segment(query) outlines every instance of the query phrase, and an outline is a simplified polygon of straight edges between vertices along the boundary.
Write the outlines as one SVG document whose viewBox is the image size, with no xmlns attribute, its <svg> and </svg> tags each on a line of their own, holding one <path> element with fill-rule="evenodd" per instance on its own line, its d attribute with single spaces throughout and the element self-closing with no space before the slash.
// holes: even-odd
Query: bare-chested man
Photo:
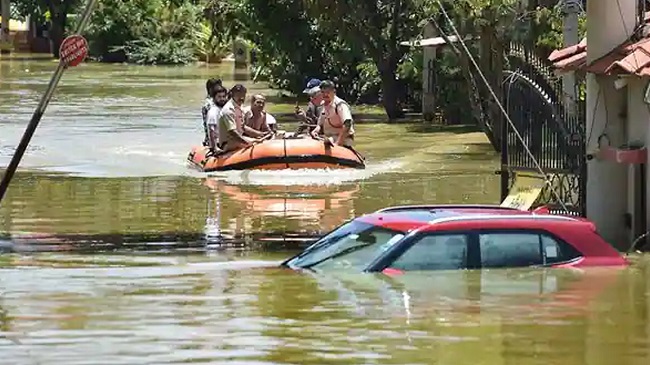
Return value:
<svg viewBox="0 0 650 365">
<path fill-rule="evenodd" d="M 265 136 L 276 131 L 276 121 L 274 117 L 265 111 L 265 97 L 259 94 L 256 94 L 251 96 L 251 104 L 244 114 L 244 127 L 245 125 L 244 133 L 248 136 L 257 138 Z"/>
</svg>

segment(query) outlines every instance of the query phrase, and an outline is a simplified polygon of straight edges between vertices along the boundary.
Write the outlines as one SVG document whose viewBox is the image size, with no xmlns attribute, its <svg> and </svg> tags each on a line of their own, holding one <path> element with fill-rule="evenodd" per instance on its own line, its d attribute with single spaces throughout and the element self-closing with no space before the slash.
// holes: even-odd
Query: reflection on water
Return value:
<svg viewBox="0 0 650 365">
<path fill-rule="evenodd" d="M 109 364 L 166 363 L 357 364 L 362 363 L 393 364 L 646 364 L 649 359 L 648 295 L 648 270 L 646 264 L 632 270 L 512 270 L 441 272 L 435 274 L 415 273 L 393 278 L 381 275 L 359 274 L 346 276 L 299 273 L 277 268 L 254 268 L 254 263 L 236 266 L 236 261 L 229 263 L 212 263 L 151 267 L 43 269 L 31 270 L 29 282 L 24 280 L 25 270 L 15 269 L 3 270 L 0 285 L 0 350 L 7 363 L 54 363 L 79 364 L 92 362 Z"/>
<path fill-rule="evenodd" d="M 449 203 L 459 201 L 458 185 L 466 186 L 469 190 L 462 193 L 460 201 L 491 203 L 497 183 L 492 174 L 470 175 L 426 176 L 404 182 L 404 174 L 386 174 L 378 178 L 362 182 L 336 185 L 291 186 L 271 185 L 233 185 L 215 178 L 169 177 L 125 178 L 94 178 L 71 177 L 63 175 L 21 172 L 16 175 L 5 200 L 0 207 L 0 235 L 13 241 L 14 248 L 23 251 L 84 249 L 89 250 L 185 248 L 202 249 L 206 243 L 206 235 L 224 238 L 230 243 L 241 242 L 252 248 L 272 248 L 286 247 L 297 248 L 313 237 L 328 231 L 350 218 L 391 205 L 427 202 Z"/>
<path fill-rule="evenodd" d="M 278 245 L 278 240 L 270 236 L 281 233 L 282 240 L 296 239 L 295 234 L 309 237 L 324 231 L 330 231 L 343 222 L 354 217 L 354 199 L 359 190 L 359 184 L 327 186 L 269 186 L 259 187 L 253 186 L 245 187 L 227 184 L 222 181 L 214 179 L 206 179 L 205 184 L 214 195 L 214 199 L 208 199 L 208 218 L 206 222 L 206 235 L 210 237 L 222 237 L 221 231 L 232 232 L 236 234 L 240 232 L 256 232 L 265 241 L 273 245 Z M 221 227 L 222 205 L 222 199 L 227 199 L 238 205 L 247 214 L 230 220 L 225 227 Z"/>
</svg>

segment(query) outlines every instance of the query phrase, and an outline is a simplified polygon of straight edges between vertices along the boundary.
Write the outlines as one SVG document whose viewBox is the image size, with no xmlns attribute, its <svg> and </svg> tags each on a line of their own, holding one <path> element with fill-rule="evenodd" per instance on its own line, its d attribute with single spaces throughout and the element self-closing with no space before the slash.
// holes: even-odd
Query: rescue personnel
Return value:
<svg viewBox="0 0 650 365">
<path fill-rule="evenodd" d="M 323 109 L 318 119 L 317 126 L 311 133 L 312 137 L 319 139 L 319 133 L 324 134 L 325 143 L 332 145 L 336 145 L 348 147 L 352 148 L 354 140 L 354 124 L 350 107 L 347 102 L 337 96 L 335 85 L 332 81 L 327 80 L 322 82 L 319 86 L 323 101 Z"/>
<path fill-rule="evenodd" d="M 230 151 L 247 147 L 261 140 L 248 137 L 244 135 L 244 126 L 242 106 L 246 97 L 246 88 L 240 84 L 236 84 L 230 91 L 231 98 L 224 106 L 221 111 L 218 123 L 218 137 L 219 143 L 218 147 L 223 151 Z"/>
</svg>

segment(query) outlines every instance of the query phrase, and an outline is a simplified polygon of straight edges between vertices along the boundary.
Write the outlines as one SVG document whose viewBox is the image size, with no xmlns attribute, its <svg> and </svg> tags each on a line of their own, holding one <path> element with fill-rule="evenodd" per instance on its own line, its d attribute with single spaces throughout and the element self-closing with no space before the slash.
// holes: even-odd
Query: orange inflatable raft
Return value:
<svg viewBox="0 0 650 365">
<path fill-rule="evenodd" d="M 188 155 L 188 162 L 194 167 L 204 172 L 236 170 L 266 170 L 299 169 L 348 168 L 365 169 L 364 157 L 349 148 L 338 146 L 328 146 L 322 141 L 309 138 L 298 138 L 296 139 L 275 139 L 267 140 L 243 149 L 213 156 L 209 152 L 209 148 L 202 146 L 195 146 Z"/>
</svg>

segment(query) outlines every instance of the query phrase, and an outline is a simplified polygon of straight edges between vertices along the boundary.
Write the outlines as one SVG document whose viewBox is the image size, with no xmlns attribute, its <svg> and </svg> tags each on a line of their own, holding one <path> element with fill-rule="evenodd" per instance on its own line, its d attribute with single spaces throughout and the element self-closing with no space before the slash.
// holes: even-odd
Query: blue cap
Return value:
<svg viewBox="0 0 650 365">
<path fill-rule="evenodd" d="M 320 91 L 319 87 L 321 83 L 321 80 L 313 78 L 309 80 L 307 84 L 305 90 L 304 88 L 303 93 L 310 94 Z"/>
</svg>

